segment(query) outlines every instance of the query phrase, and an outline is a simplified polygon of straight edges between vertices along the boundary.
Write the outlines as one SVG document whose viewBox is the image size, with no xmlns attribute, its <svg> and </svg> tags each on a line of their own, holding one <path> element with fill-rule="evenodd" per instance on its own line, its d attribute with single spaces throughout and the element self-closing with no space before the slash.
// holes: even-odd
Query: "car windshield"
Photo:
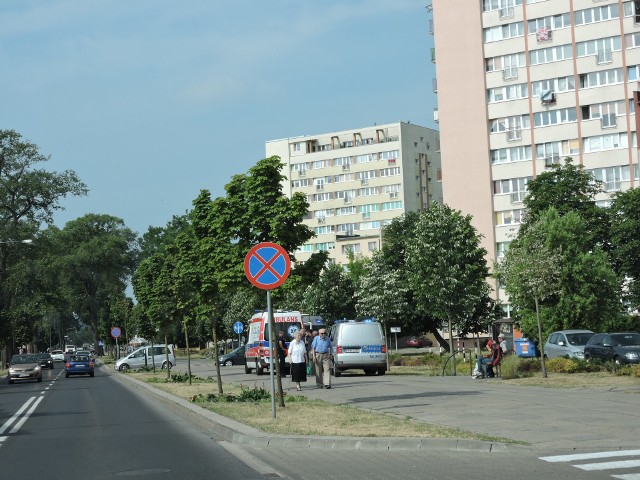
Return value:
<svg viewBox="0 0 640 480">
<path fill-rule="evenodd" d="M 612 334 L 611 336 L 613 345 L 618 346 L 640 346 L 640 334 L 634 334 Z"/>
<path fill-rule="evenodd" d="M 37 363 L 37 359 L 35 356 L 29 355 L 20 355 L 12 357 L 11 362 L 12 365 L 29 364 L 33 363 Z"/>
<path fill-rule="evenodd" d="M 89 360 L 88 356 L 83 356 L 85 355 L 80 356 L 76 355 L 77 356 L 72 356 L 71 359 L 72 362 L 88 362 Z"/>
<path fill-rule="evenodd" d="M 38 357 L 40 359 L 45 359 L 50 358 L 50 354 L 39 354 Z"/>
<path fill-rule="evenodd" d="M 567 340 L 570 345 L 575 345 L 579 346 L 586 345 L 589 340 L 594 334 L 592 333 L 575 333 L 571 334 L 567 334 Z"/>
</svg>

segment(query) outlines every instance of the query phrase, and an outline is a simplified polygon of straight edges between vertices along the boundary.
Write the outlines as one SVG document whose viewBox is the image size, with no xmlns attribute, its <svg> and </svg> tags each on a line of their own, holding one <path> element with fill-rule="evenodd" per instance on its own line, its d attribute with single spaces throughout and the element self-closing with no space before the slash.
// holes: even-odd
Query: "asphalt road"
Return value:
<svg viewBox="0 0 640 480">
<path fill-rule="evenodd" d="M 96 371 L 95 377 L 73 377 L 66 379 L 61 364 L 56 364 L 56 370 L 44 370 L 43 383 L 23 383 L 8 385 L 4 379 L 0 385 L 0 478 L 49 479 L 109 479 L 133 476 L 152 478 L 191 479 L 263 479 L 264 477 L 233 456 L 215 439 L 189 424 L 184 419 L 169 412 L 159 403 L 121 384 L 100 370 Z"/>
</svg>

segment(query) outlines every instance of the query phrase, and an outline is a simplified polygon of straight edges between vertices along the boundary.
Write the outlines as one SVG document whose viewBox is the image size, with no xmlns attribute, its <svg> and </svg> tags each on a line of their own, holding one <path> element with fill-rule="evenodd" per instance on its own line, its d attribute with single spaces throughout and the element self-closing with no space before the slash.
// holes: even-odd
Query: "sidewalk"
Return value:
<svg viewBox="0 0 640 480">
<path fill-rule="evenodd" d="M 334 379 L 332 390 L 317 390 L 308 383 L 300 393 L 293 388 L 288 390 L 288 395 L 301 395 L 370 410 L 414 418 L 427 423 L 459 428 L 489 435 L 509 438 L 529 443 L 529 448 L 544 449 L 601 448 L 605 449 L 637 447 L 640 428 L 640 386 L 623 390 L 609 389 L 568 389 L 516 386 L 508 385 L 498 380 L 485 381 L 472 379 L 468 376 L 449 377 L 345 375 Z M 263 447 L 271 445 L 285 448 L 289 443 L 300 445 L 300 436 L 290 437 L 267 434 L 212 413 L 143 384 L 159 398 L 185 412 L 186 416 L 235 444 Z M 522 447 L 489 442 L 445 439 L 361 438 L 345 437 L 304 437 L 306 447 L 373 449 L 420 449 L 428 445 L 430 449 L 502 451 Z M 223 367 L 223 382 L 257 385 L 269 389 L 269 376 L 246 375 L 241 367 Z M 215 375 L 210 362 L 196 360 L 192 364 L 192 374 L 205 377 Z M 186 362 L 181 362 L 174 368 L 186 371 Z M 124 375 L 113 375 L 117 378 L 136 381 Z M 283 388 L 289 387 L 289 379 L 283 379 Z M 109 373 L 117 373 L 111 368 Z"/>
</svg>

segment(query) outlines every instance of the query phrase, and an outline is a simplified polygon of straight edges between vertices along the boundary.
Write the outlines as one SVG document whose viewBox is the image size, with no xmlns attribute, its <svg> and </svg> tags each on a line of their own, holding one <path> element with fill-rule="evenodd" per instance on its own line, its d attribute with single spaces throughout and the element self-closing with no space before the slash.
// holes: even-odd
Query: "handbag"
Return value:
<svg viewBox="0 0 640 480">
<path fill-rule="evenodd" d="M 311 375 L 312 371 L 311 363 L 310 365 L 309 363 L 306 367 L 306 373 L 307 375 Z"/>
</svg>

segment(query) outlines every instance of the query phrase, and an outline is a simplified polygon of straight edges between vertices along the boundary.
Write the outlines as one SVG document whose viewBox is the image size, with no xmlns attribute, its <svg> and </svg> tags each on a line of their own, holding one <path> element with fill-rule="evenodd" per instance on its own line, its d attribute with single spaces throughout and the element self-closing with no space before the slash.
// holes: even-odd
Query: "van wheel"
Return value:
<svg viewBox="0 0 640 480">
<path fill-rule="evenodd" d="M 129 365 L 125 363 L 125 364 L 120 365 L 119 370 L 119 371 L 123 372 L 124 371 L 128 371 L 130 369 Z"/>
<path fill-rule="evenodd" d="M 259 363 L 256 363 L 256 374 L 258 375 L 262 375 L 264 374 L 264 370 L 262 366 L 259 365 Z"/>
<path fill-rule="evenodd" d="M 385 375 L 386 371 L 386 369 L 384 368 L 379 368 L 377 372 L 379 376 Z"/>
<path fill-rule="evenodd" d="M 335 364 L 332 369 L 334 377 L 341 377 L 342 373 L 343 372 L 339 369 L 335 367 Z"/>
<path fill-rule="evenodd" d="M 164 362 L 160 368 L 164 370 L 167 366 L 168 363 L 168 368 L 171 369 L 172 367 L 172 366 L 171 362 Z"/>
<path fill-rule="evenodd" d="M 367 368 L 369 369 L 364 369 L 364 374 L 368 376 L 375 375 L 376 371 L 375 369 L 371 369 Z"/>
<path fill-rule="evenodd" d="M 253 369 L 249 367 L 245 363 L 244 370 L 245 374 L 249 374 L 251 373 Z"/>
</svg>

